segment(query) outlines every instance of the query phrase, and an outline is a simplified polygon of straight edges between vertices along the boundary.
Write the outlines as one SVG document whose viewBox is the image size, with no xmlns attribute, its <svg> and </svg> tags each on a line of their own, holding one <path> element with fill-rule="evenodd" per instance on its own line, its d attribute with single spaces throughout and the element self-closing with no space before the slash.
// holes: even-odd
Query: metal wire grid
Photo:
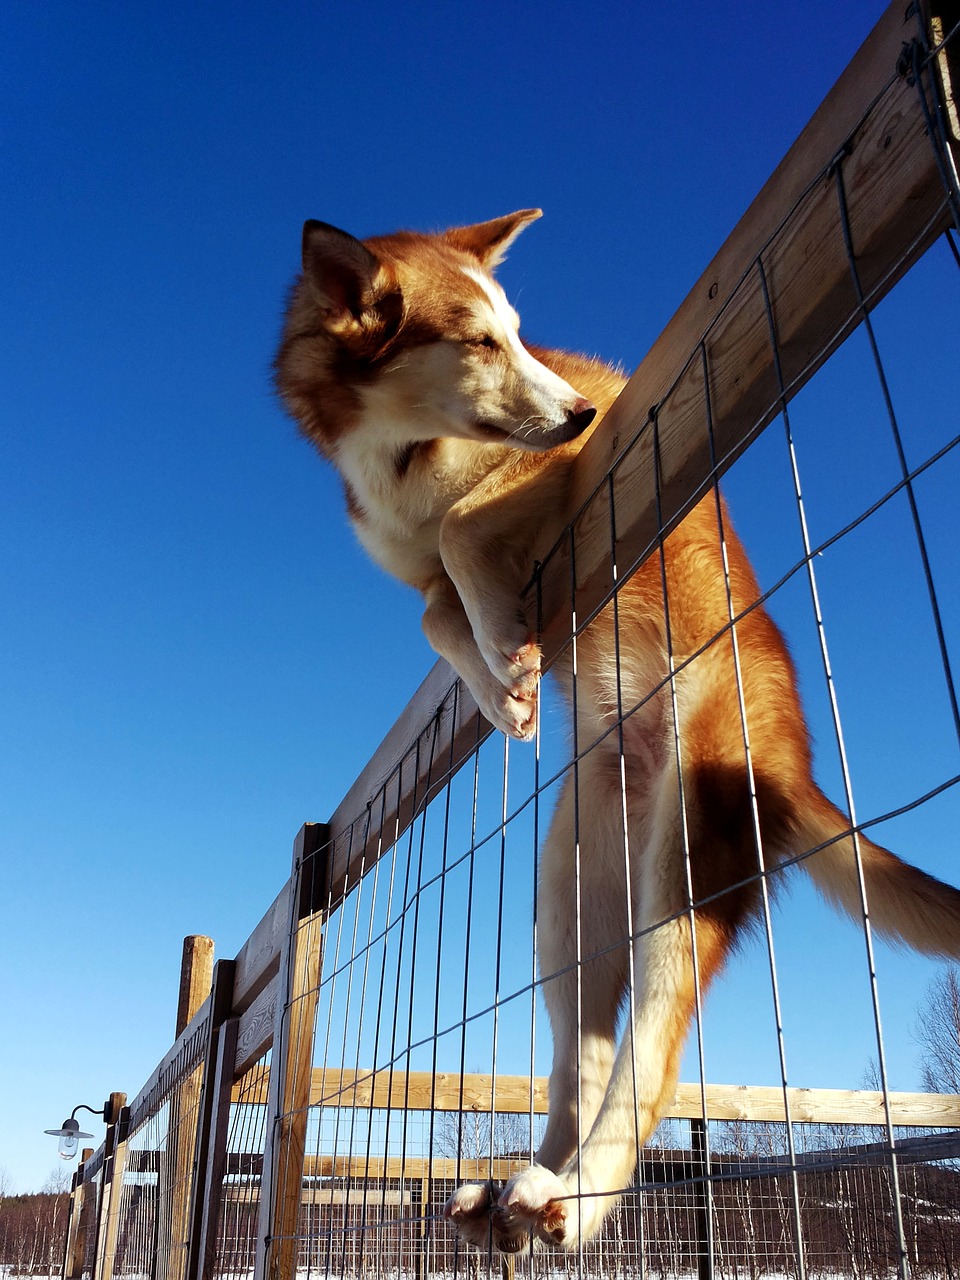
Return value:
<svg viewBox="0 0 960 1280">
<path fill-rule="evenodd" d="M 231 1109 L 227 1143 L 228 1156 L 221 1194 L 217 1239 L 215 1272 L 219 1276 L 239 1279 L 251 1273 L 255 1263 L 259 1225 L 261 1176 L 267 1121 L 266 1095 L 271 1056 L 269 1051 L 262 1060 L 249 1069 L 235 1088 Z"/>
<path fill-rule="evenodd" d="M 169 1099 L 143 1123 L 129 1140 L 121 1204 L 121 1221 L 117 1237 L 117 1248 L 114 1260 L 114 1274 L 131 1277 L 154 1276 L 164 1264 L 158 1252 L 158 1235 L 166 1212 L 169 1216 L 171 1200 L 165 1199 L 165 1208 L 161 1208 L 161 1170 L 167 1156 L 170 1125 L 170 1104 Z"/>
<path fill-rule="evenodd" d="M 438 1213 L 444 1198 L 478 1160 L 496 1169 L 498 1120 L 497 1089 L 503 1075 L 538 1075 L 543 1037 L 536 965 L 536 855 L 541 833 L 541 805 L 549 806 L 565 773 L 574 773 L 596 744 L 577 741 L 565 752 L 544 734 L 532 756 L 481 734 L 467 767 L 454 774 L 428 732 L 401 766 L 435 796 L 398 841 L 383 798 L 368 809 L 362 841 L 390 851 L 362 868 L 358 885 L 327 921 L 315 1032 L 315 1064 L 345 1071 L 339 1104 L 313 1108 L 300 1216 L 301 1267 L 330 1275 L 447 1273 L 474 1267 L 446 1232 Z M 941 586 L 956 568 L 955 547 L 940 537 L 932 554 L 926 530 L 936 515 L 922 491 L 956 466 L 954 422 L 941 418 L 906 444 L 871 311 L 875 299 L 861 284 L 844 191 L 844 157 L 825 176 L 837 186 L 837 226 L 848 256 L 856 322 L 862 325 L 899 471 L 848 519 L 824 526 L 811 518 L 801 478 L 804 443 L 791 402 L 809 369 L 785 374 L 766 246 L 740 287 L 760 287 L 776 389 L 766 417 L 779 410 L 798 548 L 757 603 L 775 610 L 802 577 L 819 655 L 821 694 L 834 744 L 836 774 L 855 843 L 862 832 L 955 793 L 960 725 L 950 651 L 952 634 Z M 951 1170 L 918 1167 L 899 1158 L 891 1115 L 878 1139 L 883 1163 L 815 1173 L 801 1159 L 813 1138 L 791 1117 L 782 977 L 769 894 L 788 867 L 767 867 L 755 811 L 755 839 L 776 1058 L 788 1123 L 765 1135 L 779 1172 L 745 1181 L 724 1175 L 729 1145 L 744 1139 L 705 1124 L 697 1153 L 703 1172 L 654 1190 L 651 1161 L 677 1168 L 655 1141 L 642 1159 L 635 1192 L 609 1221 L 599 1239 L 570 1259 L 534 1255 L 520 1264 L 539 1274 L 568 1269 L 615 1274 L 685 1274 L 709 1258 L 716 1274 L 818 1275 L 848 1268 L 857 1274 L 941 1265 L 920 1226 L 921 1206 L 957 1194 Z M 903 503 L 908 509 L 942 670 L 939 698 L 947 703 L 954 730 L 953 750 L 937 758 L 931 783 L 893 806 L 858 814 L 827 635 L 821 557 L 857 543 L 859 532 Z M 618 591 L 643 558 L 663 555 L 664 528 L 634 565 L 618 565 L 615 472 L 634 449 L 650 447 L 657 471 L 661 425 L 693 379 L 702 385 L 713 469 L 686 509 L 712 493 L 731 462 L 716 442 L 711 404 L 711 334 L 707 334 L 674 385 L 615 463 L 610 479 L 611 584 L 607 600 L 619 629 Z M 489 1076 L 494 1119 L 477 1135 L 469 1111 L 412 1110 L 405 1095 L 414 1073 L 462 1080 L 469 1070 Z M 889 1085 L 874 950 L 864 895 L 863 927 L 864 971 L 879 1081 L 886 1097 Z M 753 765 L 737 653 L 737 625 L 728 579 L 729 624 L 711 642 L 732 645 L 741 711 L 745 769 L 752 779 Z M 596 614 L 578 612 L 576 590 L 577 522 L 561 549 L 571 561 L 570 653 Z M 385 1082 L 391 1105 L 381 1108 L 348 1106 L 350 1089 L 371 1072 Z M 431 1176 L 431 1164 L 454 1116 L 456 1125 L 453 1181 Z M 523 1161 L 535 1148 L 540 1126 L 531 1104 L 509 1155 Z M 702 1008 L 697 1005 L 694 1061 L 702 1083 L 709 1067 Z M 955 1223 L 931 1213 L 939 1225 L 943 1265 L 956 1257 Z M 666 689 L 678 729 L 676 682 L 683 666 L 671 653 Z M 816 367 L 853 329 L 847 318 L 810 364 Z M 618 687 L 618 713 L 609 732 L 618 736 L 638 707 L 625 705 Z M 687 843 L 688 919 L 697 912 Z M 723 544 L 725 517 L 717 497 L 717 537 Z M 663 605 L 669 634 L 670 598 L 665 570 Z M 699 1211 L 706 1239 L 688 1224 Z M 895 303 L 886 301 L 876 319 L 886 319 Z M 697 1185 L 708 1188 L 706 1202 L 693 1196 Z"/>
<path fill-rule="evenodd" d="M 102 1165 L 90 1176 L 82 1205 L 80 1225 L 82 1232 L 83 1247 L 81 1262 L 81 1273 L 84 1280 L 88 1280 L 92 1277 L 96 1258 L 96 1239 L 97 1207 L 100 1202 L 102 1186 Z"/>
<path fill-rule="evenodd" d="M 883 1126 L 794 1124 L 790 1142 L 784 1123 L 711 1122 L 709 1174 L 694 1121 L 664 1121 L 642 1154 L 635 1191 L 610 1215 L 600 1235 L 575 1256 L 521 1253 L 509 1265 L 517 1276 L 687 1277 L 703 1274 L 707 1257 L 717 1278 L 798 1276 L 799 1270 L 794 1231 L 794 1183 L 798 1189 L 805 1243 L 805 1267 L 810 1277 L 887 1277 L 898 1268 L 899 1231 Z M 429 1111 L 406 1114 L 409 1149 L 402 1170 L 372 1155 L 367 1176 L 305 1174 L 299 1230 L 298 1274 L 364 1278 L 490 1275 L 491 1259 L 463 1252 L 442 1216 L 443 1204 L 459 1183 L 455 1177 L 430 1175 L 475 1115 L 446 1113 L 446 1132 Z M 915 1276 L 951 1276 L 960 1262 L 960 1166 L 957 1161 L 927 1161 L 923 1156 L 935 1134 L 929 1130 L 896 1128 L 895 1139 L 906 1154 L 899 1172 L 899 1196 L 911 1270 Z M 387 1111 L 365 1115 L 359 1127 L 370 1130 L 374 1152 L 384 1151 L 389 1124 Z M 330 1108 L 312 1118 L 319 1148 L 328 1150 L 338 1119 Z M 428 1150 L 431 1132 L 434 1142 L 433 1164 L 410 1153 Z M 480 1145 L 489 1151 L 489 1125 Z M 791 1168 L 790 1145 L 800 1161 Z M 948 1149 L 957 1152 L 955 1134 Z"/>
<path fill-rule="evenodd" d="M 114 1274 L 151 1275 L 175 1280 L 183 1274 L 187 1244 L 190 1195 L 200 1082 L 198 1078 L 188 1081 L 186 1090 L 169 1100 L 137 1136 L 137 1145 L 129 1152 L 134 1158 L 124 1175 L 123 1230 L 123 1249 L 119 1248 Z M 157 1252 L 158 1237 L 170 1243 Z M 141 1159 L 135 1159 L 139 1148 Z"/>
<path fill-rule="evenodd" d="M 199 1026 L 167 1068 L 132 1104 L 122 1180 L 112 1268 L 114 1276 L 151 1277 L 155 1280 L 179 1280 L 183 1273 L 188 1235 L 188 1216 L 198 1122 L 205 1026 Z M 87 1247 L 92 1250 L 93 1240 L 88 1239 Z"/>
<path fill-rule="evenodd" d="M 759 602 L 774 608 L 778 593 L 797 575 L 805 575 L 817 634 L 824 680 L 842 783 L 843 804 L 848 813 L 859 865 L 859 831 L 886 822 L 949 791 L 958 782 L 956 748 L 960 733 L 954 677 L 944 624 L 942 595 L 938 594 L 915 490 L 918 482 L 936 468 L 949 465 L 949 456 L 960 440 L 954 433 L 956 421 L 942 423 L 943 434 L 928 444 L 928 453 L 909 467 L 901 432 L 870 311 L 871 299 L 865 295 L 860 282 L 844 194 L 842 158 L 838 158 L 832 174 L 838 195 L 838 231 L 843 235 L 857 301 L 857 320 L 862 323 L 899 465 L 899 476 L 847 525 L 835 529 L 815 546 L 810 536 L 789 405 L 791 389 L 784 377 L 774 308 L 768 287 L 764 253 L 758 257 L 754 269 L 761 285 L 769 330 L 771 355 L 777 383 L 777 397 L 791 475 L 802 553 Z M 872 814 L 868 821 L 858 821 L 837 695 L 832 672 L 818 584 L 817 559 L 883 511 L 887 505 L 901 499 L 907 504 L 926 591 L 930 623 L 935 633 L 942 674 L 940 698 L 946 701 L 953 728 L 953 749 L 937 763 L 943 767 L 934 785 L 894 808 Z M 701 376 L 706 408 L 706 429 L 710 436 L 713 470 L 706 485 L 692 496 L 685 510 L 690 510 L 717 482 L 726 462 L 716 452 L 710 408 L 711 384 L 708 334 L 671 393 L 651 411 L 647 425 L 618 459 L 618 464 L 651 436 L 659 515 L 660 485 L 658 469 L 659 431 L 662 418 L 670 412 L 672 395 L 689 393 L 689 380 Z M 755 837 L 762 893 L 763 927 L 769 964 L 771 995 L 774 1016 L 772 1030 L 776 1037 L 785 1105 L 789 1116 L 787 1060 L 776 947 L 769 899 L 771 886 L 787 867 L 773 868 L 765 865 L 757 815 L 754 811 Z M 810 1273 L 805 1251 L 804 1207 L 794 1139 L 795 1125 L 788 1123 L 783 1130 L 787 1166 L 795 1171 L 781 1188 L 794 1245 L 788 1271 L 799 1276 Z M 906 1274 L 909 1253 L 902 1215 L 903 1195 L 899 1183 L 900 1173 L 889 1112 L 885 1140 L 889 1160 L 885 1174 L 892 1221 L 884 1228 L 893 1234 L 896 1243 L 884 1249 L 888 1264 Z M 858 870 L 863 910 L 863 930 L 869 999 L 873 1014 L 877 1068 L 883 1093 L 887 1095 L 887 1076 L 874 953 L 862 868 Z M 571 565 L 571 647 L 575 663 L 577 639 L 597 614 L 578 615 L 576 597 L 576 533 L 574 525 L 568 532 L 567 554 Z M 753 769 L 737 651 L 737 626 L 744 614 L 735 617 L 728 577 L 729 641 L 734 648 L 743 733 L 745 766 L 751 778 Z M 673 712 L 679 766 L 681 770 L 676 681 L 683 667 L 671 658 L 668 684 Z M 705 1080 L 705 1050 L 702 1029 L 702 1010 L 698 1005 L 696 1050 L 701 1080 Z M 695 913 L 705 902 L 693 899 L 689 849 L 687 845 L 688 911 L 692 922 Z M 662 531 L 638 560 L 639 564 L 649 554 L 663 556 L 664 519 L 657 520 Z M 610 731 L 622 733 L 621 725 L 643 705 L 624 708 L 618 689 L 619 713 L 617 726 Z M 614 556 L 611 590 L 606 604 L 614 604 L 624 576 L 619 576 Z M 596 743 L 581 744 L 574 741 L 574 760 L 581 759 L 596 748 Z M 953 580 L 949 569 L 957 567 L 945 558 L 941 563 L 940 585 Z M 611 482 L 611 546 L 616 547 L 616 513 Z M 665 567 L 662 575 L 668 634 L 670 605 Z M 717 496 L 718 536 L 724 540 L 724 516 Z M 948 263 L 946 248 L 956 257 L 954 243 L 948 236 L 940 269 Z M 684 665 L 694 662 L 708 647 L 684 659 Z M 800 861 L 818 850 L 803 850 L 793 861 Z M 718 633 L 707 645 L 723 642 L 727 636 Z M 691 926 L 692 945 L 696 952 L 696 935 Z M 580 965 L 588 957 L 578 956 Z M 811 363 L 819 363 L 819 353 Z M 850 1265 L 860 1266 L 859 1258 Z"/>
<path fill-rule="evenodd" d="M 446 777 L 443 790 L 386 857 L 376 860 L 355 891 L 328 921 L 315 1044 L 315 1063 L 349 1072 L 342 1086 L 313 1120 L 307 1165 L 332 1173 L 342 1202 L 342 1224 L 360 1254 L 374 1248 L 379 1233 L 404 1221 L 398 1196 L 407 1177 L 417 1176 L 419 1205 L 424 1164 L 441 1149 L 455 1170 L 495 1155 L 469 1116 L 433 1108 L 418 1115 L 407 1106 L 413 1073 L 421 1073 L 436 1088 L 447 1070 L 461 1087 L 465 1071 L 483 1072 L 495 1099 L 505 1030 L 510 1038 L 510 1064 L 530 1079 L 535 1043 L 535 984 L 529 926 L 539 794 L 525 782 L 526 799 L 515 813 L 508 810 L 512 782 L 525 767 L 512 761 L 503 740 L 479 742 L 470 767 Z M 377 1109 L 346 1108 L 354 1083 L 373 1073 L 395 1105 Z M 430 1248 L 431 1215 L 408 1231 L 415 1256 Z M 532 1112 L 512 1135 L 528 1153 L 535 1124 Z M 425 788 L 432 788 L 444 774 L 445 761 L 427 762 Z M 518 964 L 528 979 L 520 989 L 505 988 L 504 967 L 509 964 L 514 982 Z M 504 893 L 508 831 L 511 839 L 511 893 Z M 339 1253 L 321 1264 L 335 1271 L 346 1263 Z M 495 1143 L 504 1140 L 502 1119 L 493 1121 Z M 423 760 L 413 759 L 403 765 L 422 775 Z M 376 1167 L 383 1174 L 375 1186 L 367 1175 Z M 369 822 L 375 831 L 379 816 L 371 810 Z M 381 831 L 379 843 L 388 844 L 389 833 Z"/>
</svg>

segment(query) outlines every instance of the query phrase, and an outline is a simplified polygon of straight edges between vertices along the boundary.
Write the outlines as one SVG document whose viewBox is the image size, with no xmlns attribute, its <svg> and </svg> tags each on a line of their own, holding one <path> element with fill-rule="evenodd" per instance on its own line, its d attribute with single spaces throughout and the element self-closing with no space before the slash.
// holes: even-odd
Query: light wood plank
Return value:
<svg viewBox="0 0 960 1280">
<path fill-rule="evenodd" d="M 374 1208 L 381 1206 L 409 1206 L 414 1202 L 409 1191 L 383 1190 L 342 1190 L 323 1186 L 313 1187 L 307 1186 L 302 1189 L 300 1205 L 312 1207 L 363 1206 Z M 224 1188 L 223 1200 L 252 1205 L 259 1203 L 259 1189 L 253 1184 L 229 1184 Z"/>
<path fill-rule="evenodd" d="M 473 1111 L 487 1114 L 491 1109 L 491 1076 L 477 1073 L 464 1074 L 462 1088 L 459 1073 L 395 1073 L 314 1068 L 309 1105 L 400 1109 L 445 1112 Z M 869 1091 L 791 1088 L 786 1093 L 792 1122 L 843 1124 L 884 1125 L 886 1120 L 882 1093 Z M 705 1090 L 707 1119 L 782 1122 L 788 1117 L 782 1088 L 775 1086 L 709 1084 Z M 893 1092 L 889 1094 L 891 1121 L 898 1126 L 960 1128 L 960 1096 L 928 1093 Z M 496 1080 L 496 1111 L 501 1114 L 529 1114 L 531 1107 L 531 1078 L 524 1076 L 498 1076 Z M 664 1111 L 665 1118 L 687 1119 L 704 1118 L 700 1085 L 680 1083 L 674 1100 Z M 234 1086 L 233 1100 L 259 1106 L 266 1102 L 267 1084 L 264 1072 L 253 1090 L 240 1081 Z M 532 1082 L 533 1114 L 546 1114 L 548 1107 L 548 1080 L 537 1076 Z"/>
<path fill-rule="evenodd" d="M 373 1156 L 320 1156 L 308 1156 L 304 1168 L 304 1176 L 367 1179 L 434 1179 L 476 1181 L 489 1179 L 505 1180 L 525 1168 L 529 1167 L 529 1159 L 517 1158 L 469 1158 L 402 1156 L 391 1157 Z M 372 1195 L 369 1202 L 375 1206 L 378 1196 Z"/>
<path fill-rule="evenodd" d="M 449 772 L 455 771 L 493 729 L 479 713 L 475 702 L 446 661 L 439 660 L 432 669 L 331 817 L 329 824 L 333 852 L 330 867 L 331 907 L 343 899 L 370 865 L 392 847 L 401 834 L 445 784 Z"/>
<path fill-rule="evenodd" d="M 236 978 L 233 1014 L 242 1014 L 276 975 L 279 968 L 281 947 L 290 916 L 290 901 L 291 885 L 288 880 L 235 958 Z"/>
<path fill-rule="evenodd" d="M 276 973 L 268 984 L 257 996 L 240 1017 L 234 1068 L 234 1080 L 241 1080 L 246 1073 L 257 1064 L 272 1044 L 278 996 L 279 977 Z M 239 1100 L 235 1085 L 234 1100 Z"/>
</svg>

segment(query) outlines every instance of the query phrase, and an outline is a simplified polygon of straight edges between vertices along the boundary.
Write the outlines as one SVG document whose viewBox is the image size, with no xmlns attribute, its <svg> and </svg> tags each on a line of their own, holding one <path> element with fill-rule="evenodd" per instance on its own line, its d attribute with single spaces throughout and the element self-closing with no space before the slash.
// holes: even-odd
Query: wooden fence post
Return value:
<svg viewBox="0 0 960 1280">
<path fill-rule="evenodd" d="M 156 1271 L 157 1280 L 183 1280 L 185 1273 L 188 1228 L 197 1138 L 196 1120 L 204 1069 L 200 1066 L 181 1081 L 170 1096 L 166 1153 L 160 1159 Z M 214 945 L 211 938 L 201 935 L 189 935 L 183 943 L 175 1037 L 179 1037 L 209 994 L 212 982 Z"/>
<path fill-rule="evenodd" d="M 72 1180 L 68 1211 L 66 1238 L 62 1271 L 62 1280 L 78 1280 L 82 1275 L 85 1248 L 87 1223 L 86 1218 L 90 1216 L 84 1212 L 88 1197 L 89 1185 L 84 1179 L 84 1166 L 93 1154 L 93 1148 L 83 1148 L 81 1155 L 81 1160 Z"/>
<path fill-rule="evenodd" d="M 197 1128 L 199 1133 L 194 1174 L 186 1265 L 186 1280 L 201 1280 L 212 1277 L 215 1266 L 219 1217 L 226 1160 L 231 1098 L 239 1023 L 239 1018 L 231 1018 L 235 970 L 235 961 L 219 960 L 214 970 Z"/>
<path fill-rule="evenodd" d="M 260 1194 L 260 1212 L 255 1280 L 294 1280 L 299 1243 L 296 1234 L 301 1201 L 304 1154 L 312 1073 L 314 1026 L 322 958 L 323 914 L 327 896 L 328 827 L 308 822 L 299 831 L 294 845 L 289 924 L 284 940 L 279 970 L 268 1102 L 268 1113 Z"/>
<path fill-rule="evenodd" d="M 93 1280 L 112 1280 L 121 1209 L 123 1186 L 123 1175 L 126 1162 L 129 1116 L 125 1093 L 111 1093 L 106 1112 L 107 1129 L 104 1146 L 104 1155 L 97 1227 L 96 1251 L 93 1267 Z"/>
</svg>

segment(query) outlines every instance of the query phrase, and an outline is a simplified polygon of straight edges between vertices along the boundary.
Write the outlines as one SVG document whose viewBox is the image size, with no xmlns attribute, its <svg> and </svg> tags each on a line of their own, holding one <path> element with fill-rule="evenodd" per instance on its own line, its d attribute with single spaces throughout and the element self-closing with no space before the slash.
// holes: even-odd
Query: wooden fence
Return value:
<svg viewBox="0 0 960 1280">
<path fill-rule="evenodd" d="M 365 1179 L 379 1182 L 378 1203 L 426 1212 L 428 1184 L 453 1178 L 503 1176 L 519 1165 L 520 1155 L 388 1154 L 378 1158 L 308 1156 L 307 1134 L 316 1110 L 397 1108 L 440 1114 L 543 1114 L 547 1100 L 544 1080 L 398 1068 L 354 1072 L 317 1068 L 315 1026 L 325 930 L 330 919 L 492 732 L 449 667 L 439 661 L 327 823 L 304 824 L 295 841 L 291 875 L 235 958 L 215 962 L 207 940 L 187 939 L 176 1040 L 135 1098 L 116 1095 L 105 1144 L 85 1154 L 71 1192 L 64 1280 L 147 1274 L 165 1280 L 204 1280 L 230 1271 L 222 1256 L 224 1206 L 245 1199 L 249 1231 L 255 1231 L 257 1280 L 291 1280 L 297 1268 L 304 1203 L 366 1205 Z M 921 9 L 895 0 L 688 296 L 576 462 L 570 538 L 546 563 L 540 583 L 546 656 L 553 657 L 569 636 L 563 605 L 574 585 L 580 617 L 591 617 L 611 596 L 610 510 L 617 509 L 615 553 L 621 576 L 643 559 L 690 498 L 733 463 L 860 322 L 866 302 L 873 307 L 956 219 L 958 39 L 939 45 L 957 24 L 957 7 L 942 0 Z M 710 1122 L 960 1128 L 960 1101 L 956 1097 L 700 1086 L 682 1090 L 668 1116 L 702 1125 Z M 834 174 L 840 164 L 863 296 L 859 297 L 843 247 Z M 265 1116 L 262 1136 L 239 1151 L 231 1136 L 239 1114 Z M 960 1157 L 955 1135 L 928 1147 L 926 1157 L 904 1145 L 904 1160 Z M 699 362 L 709 359 L 712 443 L 701 428 L 706 411 Z M 658 457 L 640 431 L 653 406 L 658 414 Z M 776 314 L 780 358 L 776 369 L 768 334 L 771 308 Z"/>
</svg>

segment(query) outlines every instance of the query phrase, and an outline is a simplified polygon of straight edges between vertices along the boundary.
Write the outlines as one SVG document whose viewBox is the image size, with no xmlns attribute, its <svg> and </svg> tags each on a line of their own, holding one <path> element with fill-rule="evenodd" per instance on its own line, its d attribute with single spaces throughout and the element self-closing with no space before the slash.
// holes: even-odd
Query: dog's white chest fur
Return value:
<svg viewBox="0 0 960 1280">
<path fill-rule="evenodd" d="M 346 435 L 337 448 L 336 464 L 347 485 L 351 498 L 351 520 L 362 546 L 381 567 L 416 588 L 442 570 L 439 547 L 440 524 L 452 505 L 470 491 L 505 451 L 498 447 L 442 438 L 406 451 L 387 440 L 372 448 L 367 435 L 360 431 Z"/>
</svg>

